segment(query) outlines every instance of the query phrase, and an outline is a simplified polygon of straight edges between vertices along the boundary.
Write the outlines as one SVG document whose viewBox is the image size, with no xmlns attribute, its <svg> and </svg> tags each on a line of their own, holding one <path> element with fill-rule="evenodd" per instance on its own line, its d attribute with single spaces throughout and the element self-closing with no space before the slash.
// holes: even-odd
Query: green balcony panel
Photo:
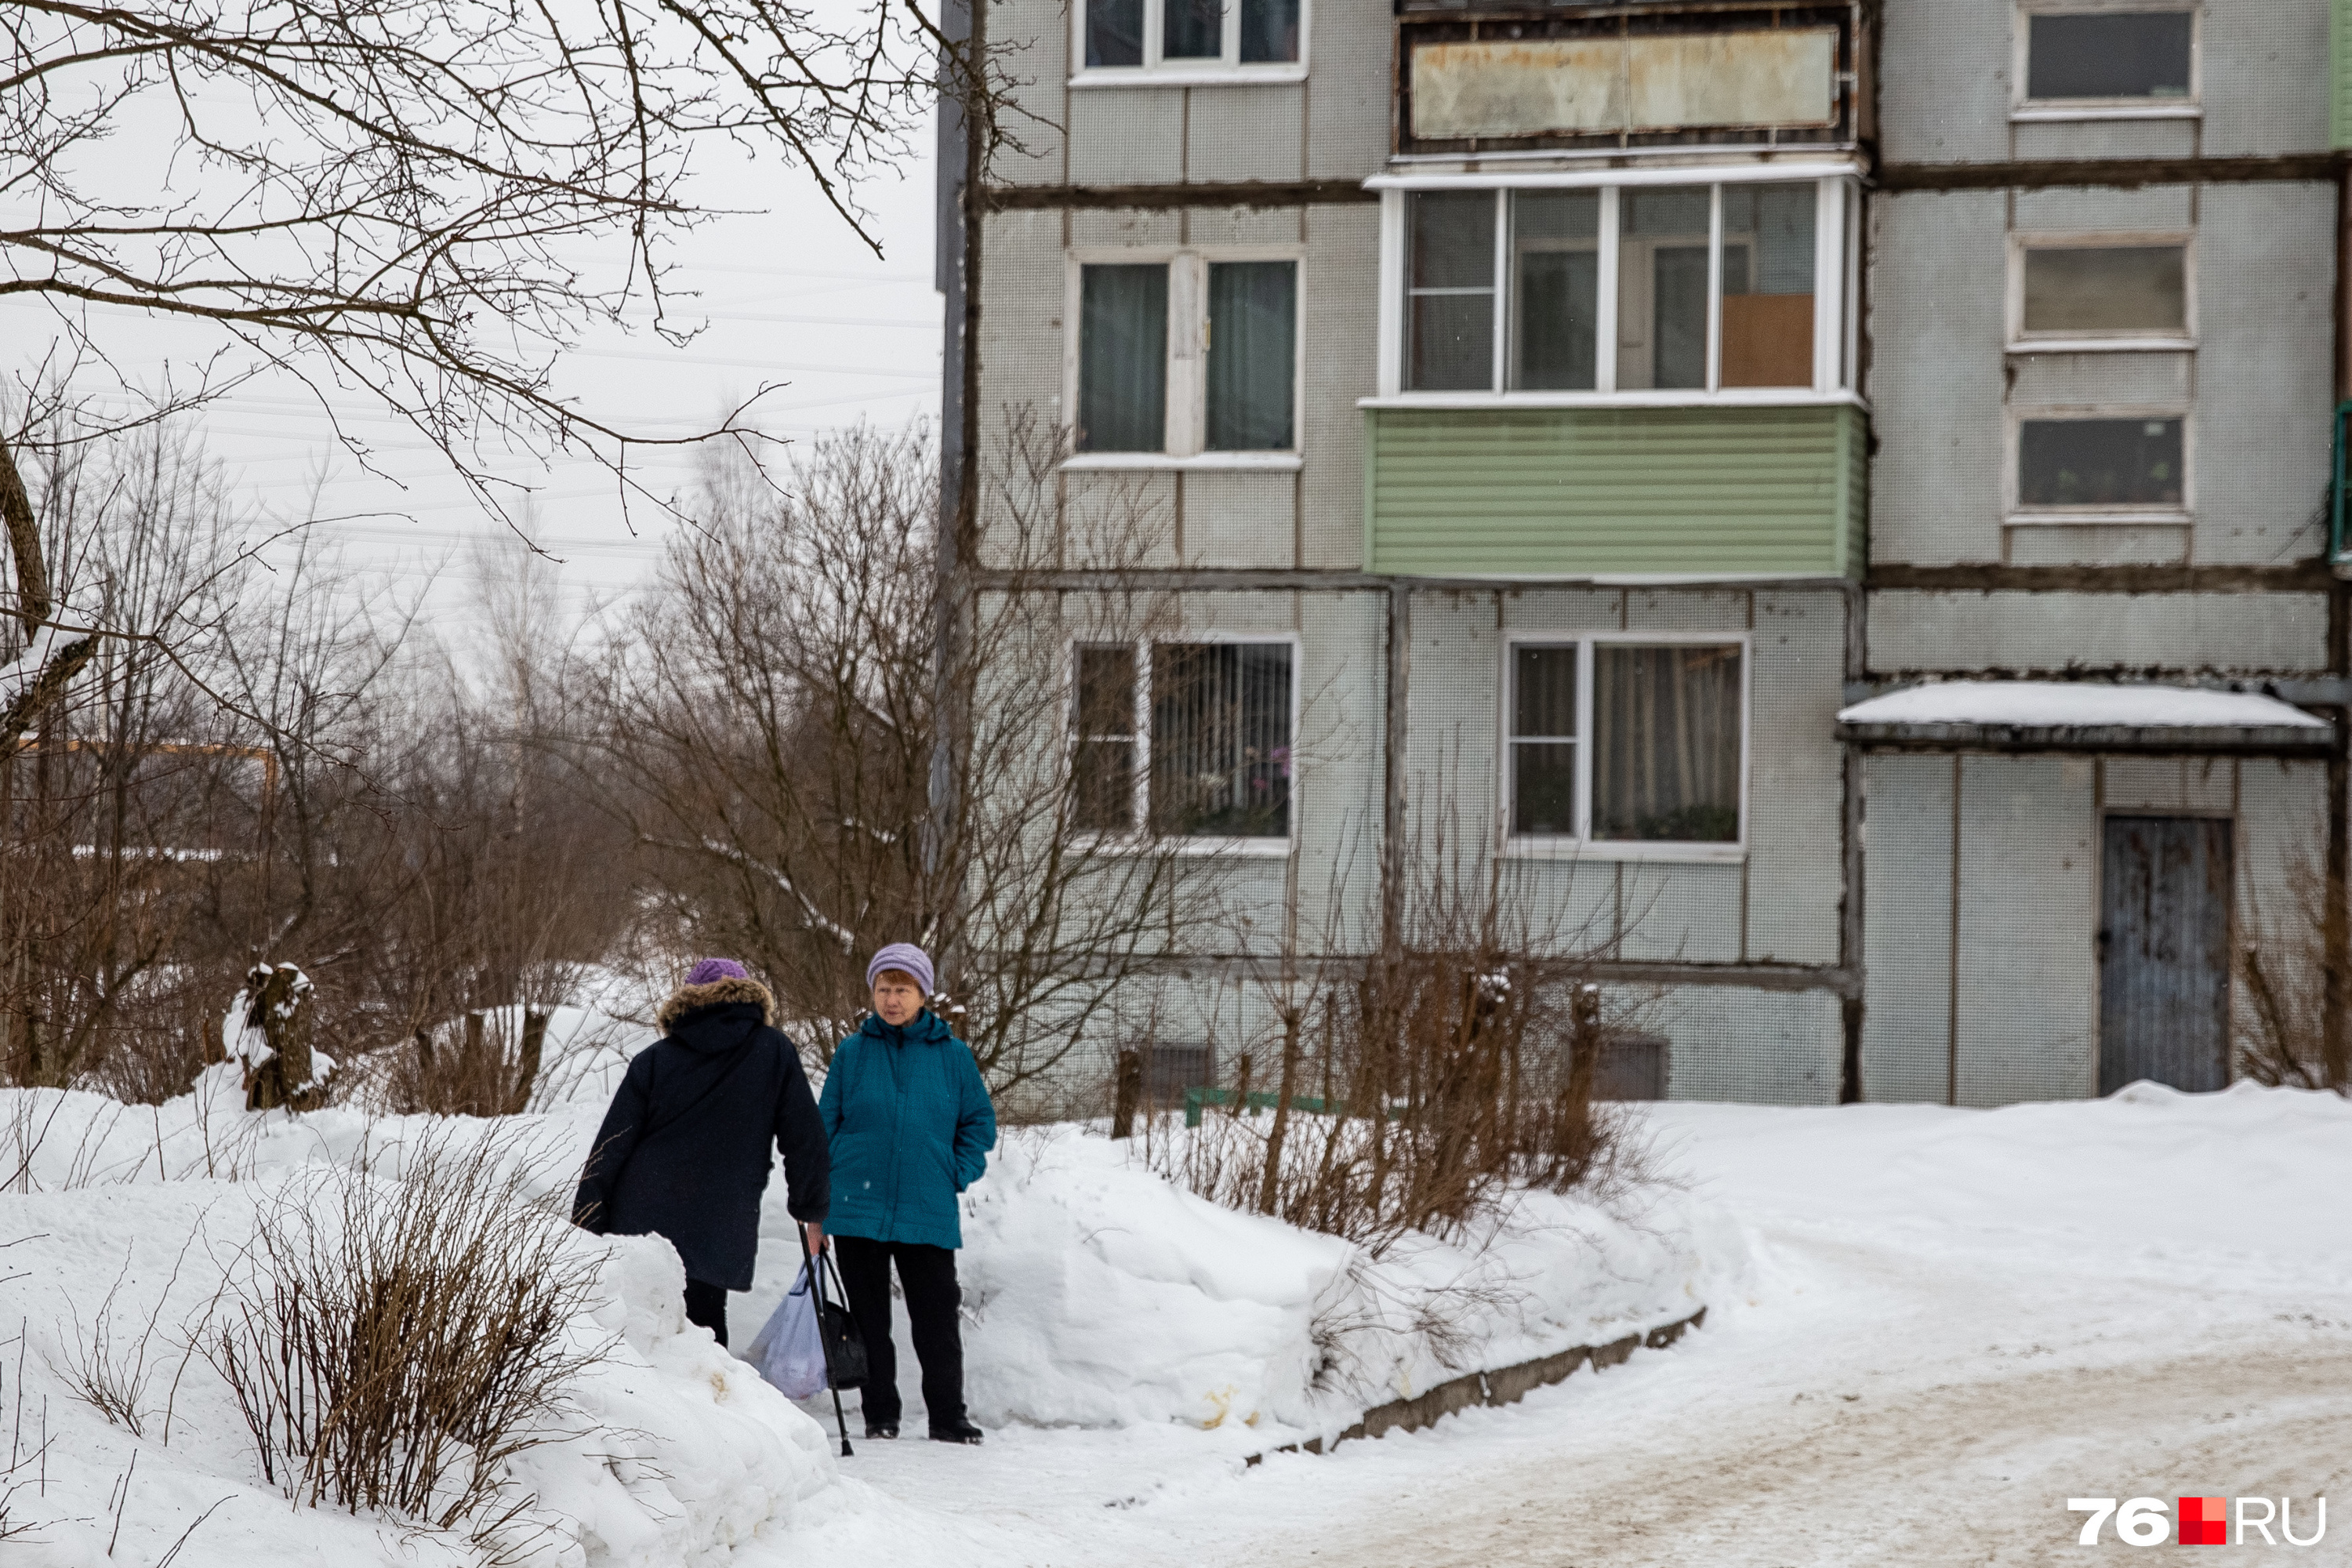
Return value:
<svg viewBox="0 0 2352 1568">
<path fill-rule="evenodd" d="M 1861 408 L 1842 405 L 1769 407 L 1387 408 L 1367 410 L 1367 557 L 1370 571 L 1404 575 L 1567 577 L 1596 575 L 1859 577 L 1864 568 L 1867 471 L 1867 422 Z"/>
</svg>

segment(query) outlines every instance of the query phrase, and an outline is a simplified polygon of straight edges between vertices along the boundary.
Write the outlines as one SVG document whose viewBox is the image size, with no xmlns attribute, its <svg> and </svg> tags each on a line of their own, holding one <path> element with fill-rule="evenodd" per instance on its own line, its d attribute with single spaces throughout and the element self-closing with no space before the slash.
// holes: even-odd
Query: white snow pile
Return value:
<svg viewBox="0 0 2352 1568">
<path fill-rule="evenodd" d="M 973 1416 L 982 1423 L 1101 1427 L 1170 1421 L 1207 1428 L 1245 1427 L 1276 1444 L 1345 1428 L 1371 1405 L 1417 1394 L 1436 1383 L 1673 1322 L 1745 1287 L 1751 1262 L 1746 1234 L 1713 1206 L 1667 1186 L 1643 1187 L 1605 1205 L 1542 1194 L 1525 1195 L 1480 1247 L 1415 1237 L 1373 1259 L 1347 1241 L 1211 1205 L 1145 1168 L 1125 1145 L 1074 1125 L 1010 1131 L 963 1205 L 966 1384 Z M 771 1267 L 794 1244 L 773 1193 L 763 1219 L 761 1286 L 750 1300 L 764 1314 L 789 1285 L 789 1269 Z M 915 1410 L 914 1361 L 900 1321 L 900 1383 Z"/>
<path fill-rule="evenodd" d="M 0 1090 L 0 1446 L 16 1443 L 0 1469 L 0 1525 L 11 1567 L 121 1561 L 223 1568 L 276 1562 L 427 1564 L 477 1560 L 463 1532 L 333 1506 L 298 1506 L 265 1477 L 234 1394 L 199 1342 L 254 1241 L 257 1217 L 299 1183 L 365 1165 L 396 1203 L 408 1151 L 492 1138 L 527 1199 L 562 1210 L 625 1056 L 646 1037 L 566 1011 L 550 1029 L 550 1076 L 532 1115 L 491 1121 L 373 1115 L 356 1109 L 247 1113 L 236 1066 L 209 1068 L 193 1094 L 154 1108 L 56 1090 Z M 1753 1267 L 1746 1231 L 1675 1186 L 1643 1187 L 1607 1205 L 1529 1195 L 1477 1247 L 1415 1237 L 1373 1260 L 1344 1241 L 1220 1208 L 1173 1186 L 1097 1131 L 1065 1126 L 1010 1131 L 963 1204 L 966 1379 L 973 1414 L 984 1426 L 1158 1428 L 1219 1451 L 1271 1447 L 1349 1426 L 1364 1409 L 1457 1375 L 1643 1331 L 1745 1290 Z M 602 1356 L 571 1386 L 565 1417 L 509 1465 L 519 1562 L 565 1568 L 796 1561 L 807 1529 L 902 1505 L 839 1475 L 829 1447 L 830 1404 L 794 1407 L 682 1316 L 682 1268 L 667 1242 L 572 1234 L 562 1245 L 602 1271 L 569 1335 Z M 757 1288 L 730 1303 L 733 1343 L 746 1346 L 791 1282 L 799 1257 L 780 1177 L 769 1188 Z M 132 1409 L 110 1420 L 75 1390 L 100 1346 Z M 900 1384 L 919 1431 L 917 1366 L 899 1314 Z"/>
<path fill-rule="evenodd" d="M 161 1108 L 122 1106 L 89 1094 L 12 1089 L 0 1101 L 0 1446 L 16 1440 L 0 1483 L 12 1566 L 126 1561 L 242 1568 L 256 1563 L 476 1563 L 467 1531 L 289 1502 L 287 1489 L 266 1481 L 236 1397 L 199 1342 L 206 1325 L 228 1321 L 222 1289 L 252 1241 L 257 1214 L 327 1168 L 371 1162 L 384 1202 L 400 1202 L 403 1153 L 431 1137 L 493 1136 L 561 1202 L 594 1115 L 482 1122 L 453 1119 L 371 1119 L 352 1110 L 246 1114 L 236 1068 L 210 1068 L 195 1094 Z M 786 1562 L 785 1535 L 838 1480 L 823 1430 L 683 1318 L 683 1273 L 674 1249 L 654 1238 L 602 1239 L 572 1232 L 563 1247 L 599 1270 L 597 1287 L 567 1333 L 573 1348 L 602 1352 L 574 1383 L 548 1441 L 514 1458 L 505 1505 L 522 1505 L 499 1537 L 521 1562 L 554 1568 Z M 77 1383 L 101 1361 L 131 1409 L 111 1421 L 77 1394 Z"/>
</svg>

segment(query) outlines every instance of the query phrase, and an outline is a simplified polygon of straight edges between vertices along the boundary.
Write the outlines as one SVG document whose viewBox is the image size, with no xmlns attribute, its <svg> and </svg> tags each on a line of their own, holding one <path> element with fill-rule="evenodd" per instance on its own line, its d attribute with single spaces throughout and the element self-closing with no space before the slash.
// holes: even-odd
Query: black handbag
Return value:
<svg viewBox="0 0 2352 1568">
<path fill-rule="evenodd" d="M 829 1248 L 823 1257 L 822 1270 L 830 1270 L 839 1300 L 827 1300 L 820 1272 L 816 1291 L 819 1322 L 831 1386 L 837 1391 L 857 1390 L 865 1384 L 868 1372 L 867 1352 L 862 1335 L 846 1304 L 846 1293 Z"/>
</svg>

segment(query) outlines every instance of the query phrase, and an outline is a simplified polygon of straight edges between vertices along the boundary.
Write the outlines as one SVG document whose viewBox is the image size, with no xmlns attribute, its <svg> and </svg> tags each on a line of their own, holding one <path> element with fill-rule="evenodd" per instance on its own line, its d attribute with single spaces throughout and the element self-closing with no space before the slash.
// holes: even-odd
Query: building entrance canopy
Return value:
<svg viewBox="0 0 2352 1568">
<path fill-rule="evenodd" d="M 1848 706 L 1837 714 L 1841 740 L 1878 750 L 2200 753 L 2221 755 L 2325 755 L 2333 742 L 2331 724 L 2275 698 L 2261 694 L 2151 684 L 2117 684 L 2088 681 L 1955 680 L 1924 684 Z"/>
</svg>

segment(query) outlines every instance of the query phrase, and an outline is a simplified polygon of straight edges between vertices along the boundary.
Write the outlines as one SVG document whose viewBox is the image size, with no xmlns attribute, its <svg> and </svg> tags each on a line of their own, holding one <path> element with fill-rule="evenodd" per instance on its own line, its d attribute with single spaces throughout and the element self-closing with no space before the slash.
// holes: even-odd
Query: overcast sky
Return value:
<svg viewBox="0 0 2352 1568">
<path fill-rule="evenodd" d="M 795 442 L 862 418 L 890 425 L 938 412 L 941 303 L 932 286 L 931 137 L 927 128 L 908 138 L 921 157 L 861 192 L 886 254 L 878 260 L 804 179 L 769 163 L 753 163 L 716 140 L 698 149 L 695 201 L 737 211 L 682 237 L 674 247 L 672 317 L 709 322 L 691 344 L 673 349 L 648 330 L 593 331 L 558 366 L 555 384 L 612 426 L 659 435 L 709 426 L 763 384 L 775 384 L 750 422 Z M 480 542 L 507 532 L 448 473 L 445 459 L 359 391 L 333 396 L 331 414 L 299 382 L 282 376 L 253 382 L 199 416 L 207 446 L 240 495 L 281 518 L 328 517 L 318 531 L 347 547 L 352 564 L 415 583 L 438 571 L 437 610 L 463 605 Z M 499 469 L 535 489 L 535 538 L 564 562 L 561 580 L 572 595 L 623 592 L 650 568 L 667 523 L 658 510 L 637 503 L 625 518 L 610 474 L 583 460 L 542 469 L 519 459 Z M 204 332 L 129 318 L 100 325 L 122 373 L 151 385 L 175 352 L 183 363 L 214 345 Z M 24 300 L 0 308 L 0 339 L 26 346 L 54 331 L 40 304 Z M 686 482 L 692 458 L 656 454 L 646 468 L 648 488 L 664 493 Z M 332 437 L 335 422 L 370 444 L 383 478 L 368 474 Z"/>
</svg>

